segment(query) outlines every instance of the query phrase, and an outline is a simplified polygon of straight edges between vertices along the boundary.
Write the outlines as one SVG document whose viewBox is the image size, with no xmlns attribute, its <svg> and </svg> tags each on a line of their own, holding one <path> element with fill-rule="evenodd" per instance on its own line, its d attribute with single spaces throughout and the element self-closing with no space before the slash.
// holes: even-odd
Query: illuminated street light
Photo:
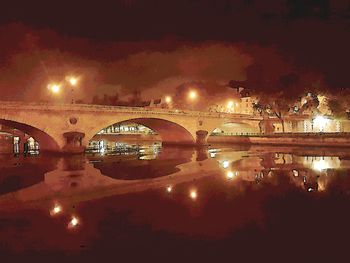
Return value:
<svg viewBox="0 0 350 263">
<path fill-rule="evenodd" d="M 69 76 L 68 81 L 72 86 L 76 86 L 78 81 L 78 79 L 74 77 L 70 77 Z"/>
<path fill-rule="evenodd" d="M 172 192 L 172 186 L 167 186 L 166 190 L 167 190 L 168 193 Z"/>
<path fill-rule="evenodd" d="M 68 81 L 71 86 L 71 91 L 72 97 L 71 102 L 73 105 L 75 101 L 74 100 L 74 87 L 76 87 L 78 82 L 78 78 L 73 76 L 68 76 L 64 79 L 66 79 L 66 81 Z"/>
<path fill-rule="evenodd" d="M 328 119 L 320 115 L 319 116 L 315 116 L 317 117 L 313 120 L 314 127 L 315 125 L 318 129 L 319 127 L 319 131 L 323 131 L 328 122 Z"/>
<path fill-rule="evenodd" d="M 230 109 L 234 106 L 234 102 L 233 101 L 229 101 L 227 104 L 227 108 Z"/>
<path fill-rule="evenodd" d="M 50 85 L 49 83 L 48 88 L 51 92 L 56 94 L 60 92 L 60 88 L 61 88 L 59 84 L 53 83 L 51 84 Z"/>
<path fill-rule="evenodd" d="M 165 98 L 165 102 L 169 104 L 170 103 L 172 102 L 172 98 L 170 96 L 166 96 Z"/>
<path fill-rule="evenodd" d="M 191 90 L 189 93 L 189 97 L 192 101 L 193 100 L 197 98 L 197 92 L 195 90 Z"/>
</svg>

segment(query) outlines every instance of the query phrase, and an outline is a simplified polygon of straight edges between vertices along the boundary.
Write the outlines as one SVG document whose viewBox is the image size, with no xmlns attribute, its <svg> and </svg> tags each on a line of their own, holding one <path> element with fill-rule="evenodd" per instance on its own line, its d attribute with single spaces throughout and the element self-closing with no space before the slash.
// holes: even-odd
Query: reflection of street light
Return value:
<svg viewBox="0 0 350 263">
<path fill-rule="evenodd" d="M 225 160 L 222 162 L 223 169 L 224 167 L 225 169 L 229 167 L 229 161 Z"/>
<path fill-rule="evenodd" d="M 76 227 L 79 223 L 79 219 L 77 217 L 73 216 L 72 216 L 71 220 L 68 225 L 68 228 L 72 228 Z"/>
<path fill-rule="evenodd" d="M 50 210 L 50 215 L 53 216 L 60 213 L 61 211 L 62 213 L 62 207 L 60 205 L 56 204 L 53 208 L 54 209 Z"/>
<path fill-rule="evenodd" d="M 197 191 L 195 190 L 191 190 L 190 195 L 191 199 L 195 200 L 197 197 Z"/>
</svg>

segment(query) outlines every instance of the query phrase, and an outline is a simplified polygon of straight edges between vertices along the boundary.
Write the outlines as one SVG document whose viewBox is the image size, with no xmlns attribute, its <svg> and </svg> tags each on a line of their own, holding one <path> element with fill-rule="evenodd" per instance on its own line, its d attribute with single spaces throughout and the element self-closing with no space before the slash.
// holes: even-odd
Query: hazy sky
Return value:
<svg viewBox="0 0 350 263">
<path fill-rule="evenodd" d="M 146 1 L 134 0 L 122 1 L 80 1 L 10 1 L 0 7 L 0 88 L 3 99 L 25 99 L 30 100 L 47 98 L 46 84 L 50 81 L 59 81 L 67 74 L 82 75 L 81 88 L 76 95 L 88 101 L 95 94 L 122 92 L 127 93 L 139 88 L 145 97 L 155 97 L 167 93 L 175 92 L 176 87 L 184 83 L 199 82 L 208 84 L 201 87 L 207 92 L 224 90 L 223 84 L 231 80 L 244 80 L 248 78 L 258 78 L 267 83 L 264 88 L 277 86 L 281 76 L 293 74 L 298 76 L 299 84 L 334 89 L 350 86 L 349 62 L 350 58 L 350 5 L 348 0 L 254 0 L 221 1 L 207 0 L 182 0 L 172 1 L 150 0 Z M 255 66 L 261 69 L 258 73 L 247 74 L 247 70 Z"/>
</svg>

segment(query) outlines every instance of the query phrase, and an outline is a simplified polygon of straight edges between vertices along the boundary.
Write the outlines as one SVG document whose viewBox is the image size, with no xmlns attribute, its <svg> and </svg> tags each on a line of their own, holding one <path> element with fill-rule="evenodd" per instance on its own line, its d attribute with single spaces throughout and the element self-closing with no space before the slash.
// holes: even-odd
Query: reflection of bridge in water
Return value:
<svg viewBox="0 0 350 263">
<path fill-rule="evenodd" d="M 0 196 L 0 209 L 5 209 L 13 207 L 51 207 L 54 200 L 66 205 L 111 196 L 144 191 L 152 189 L 165 189 L 170 186 L 176 189 L 176 185 L 197 180 L 209 176 L 220 176 L 226 180 L 234 180 L 254 182 L 273 176 L 275 172 L 283 172 L 292 178 L 297 186 L 310 188 L 311 182 L 318 184 L 313 189 L 324 190 L 331 177 L 327 176 L 329 169 L 350 168 L 350 163 L 346 160 L 350 154 L 341 158 L 336 156 L 320 157 L 293 156 L 282 148 L 279 154 L 272 153 L 266 149 L 259 147 L 253 147 L 249 150 L 235 151 L 223 148 L 206 151 L 187 151 L 187 162 L 175 166 L 179 171 L 160 177 L 147 179 L 127 180 L 114 179 L 104 175 L 83 157 L 79 156 L 69 159 L 61 159 L 56 170 L 46 173 L 43 181 L 26 188 Z M 318 162 L 326 160 L 315 167 L 311 158 Z M 106 159 L 107 162 L 113 162 L 113 159 Z M 293 170 L 298 171 L 297 175 Z"/>
</svg>

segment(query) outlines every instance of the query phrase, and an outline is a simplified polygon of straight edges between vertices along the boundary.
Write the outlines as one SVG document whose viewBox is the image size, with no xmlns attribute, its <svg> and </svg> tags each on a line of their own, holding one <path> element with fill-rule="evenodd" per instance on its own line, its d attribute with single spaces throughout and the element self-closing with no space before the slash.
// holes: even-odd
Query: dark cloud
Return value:
<svg viewBox="0 0 350 263">
<path fill-rule="evenodd" d="M 350 57 L 348 50 L 350 45 L 349 28 L 350 6 L 348 1 L 338 0 L 333 1 L 319 0 L 276 0 L 266 1 L 258 0 L 218 1 L 206 0 L 200 1 L 193 0 L 161 1 L 121 0 L 96 3 L 73 1 L 69 3 L 44 1 L 11 1 L 1 6 L 0 27 L 0 87 L 3 99 L 22 99 L 47 98 L 45 87 L 48 81 L 62 79 L 67 72 L 82 75 L 83 88 L 76 94 L 86 99 L 97 93 L 108 93 L 113 94 L 117 91 L 127 93 L 137 88 L 143 90 L 147 96 L 154 96 L 173 92 L 184 83 L 200 82 L 204 90 L 217 90 L 227 81 L 231 80 L 242 81 L 249 80 L 250 87 L 269 91 L 294 85 L 303 88 L 325 88 L 333 90 L 349 87 L 350 79 L 348 72 Z"/>
</svg>

